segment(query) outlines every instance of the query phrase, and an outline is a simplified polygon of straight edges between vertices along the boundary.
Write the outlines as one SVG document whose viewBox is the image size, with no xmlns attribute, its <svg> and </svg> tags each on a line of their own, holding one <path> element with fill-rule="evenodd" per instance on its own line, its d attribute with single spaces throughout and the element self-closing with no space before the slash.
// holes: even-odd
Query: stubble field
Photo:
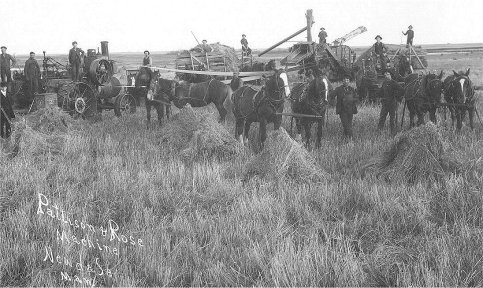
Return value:
<svg viewBox="0 0 483 288">
<path fill-rule="evenodd" d="M 103 122 L 92 123 L 84 122 L 69 135 L 64 150 L 56 155 L 18 156 L 11 160 L 0 156 L 0 286 L 79 286 L 83 285 L 150 286 L 482 286 L 483 281 L 483 127 L 478 121 L 474 132 L 465 126 L 459 135 L 443 127 L 443 133 L 460 161 L 467 164 L 462 174 L 445 176 L 443 183 L 392 184 L 362 173 L 362 165 L 385 150 L 391 140 L 388 129 L 381 133 L 376 131 L 379 107 L 362 105 L 354 119 L 354 141 L 346 142 L 341 136 L 340 121 L 331 107 L 320 150 L 309 151 L 327 175 L 326 181 L 315 183 L 285 179 L 265 180 L 257 177 L 242 182 L 243 165 L 255 154 L 248 150 L 230 161 L 207 158 L 188 163 L 161 143 L 161 131 L 156 126 L 146 130 L 144 107 L 130 117 L 117 118 L 110 112 L 103 112 Z M 446 71 L 471 69 L 471 78 L 476 85 L 483 85 L 482 53 L 428 56 L 429 69 Z M 225 128 L 233 135 L 233 121 L 228 121 Z M 289 131 L 290 119 L 284 119 L 284 127 Z M 251 134 L 253 143 L 258 129 L 254 127 Z M 483 112 L 480 98 L 478 110 Z"/>
</svg>

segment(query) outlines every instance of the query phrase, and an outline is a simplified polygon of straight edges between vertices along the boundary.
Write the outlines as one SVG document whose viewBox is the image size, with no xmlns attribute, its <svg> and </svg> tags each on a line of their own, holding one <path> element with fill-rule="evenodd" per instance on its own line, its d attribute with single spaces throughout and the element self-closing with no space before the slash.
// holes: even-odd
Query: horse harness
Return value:
<svg viewBox="0 0 483 288">
<path fill-rule="evenodd" d="M 463 95 L 464 99 L 464 104 L 460 104 L 468 108 L 471 106 L 471 102 L 473 102 L 474 98 L 475 90 L 473 86 L 471 81 L 468 76 L 460 75 L 459 76 L 454 78 L 450 83 L 448 89 L 445 89 L 445 94 L 450 91 L 446 91 L 452 89 L 453 91 L 459 88 L 454 86 L 459 84 L 456 83 L 458 83 L 463 79 L 468 82 L 470 87 L 469 89 L 469 93 L 466 94 L 468 95 Z M 453 99 L 452 98 L 453 102 L 457 102 Z M 452 106 L 454 105 L 449 105 Z"/>
<path fill-rule="evenodd" d="M 181 100 L 188 99 L 197 100 L 201 100 L 190 96 L 193 83 L 189 83 L 188 88 L 188 96 L 178 97 L 177 98 L 176 93 L 173 94 L 175 99 L 179 101 Z M 208 94 L 210 88 L 211 82 L 215 79 L 210 79 L 209 83 L 208 81 L 208 86 L 205 92 L 205 94 L 202 100 L 205 105 L 207 105 L 206 98 Z M 178 85 L 174 88 L 181 86 L 182 85 Z"/>
<path fill-rule="evenodd" d="M 420 93 L 422 93 L 421 89 L 422 87 L 422 82 L 423 78 L 420 74 L 418 77 L 418 78 L 412 81 L 405 86 L 407 88 L 414 84 L 416 84 L 417 89 L 415 93 L 412 93 L 412 97 L 411 98 L 407 98 L 406 101 L 410 101 L 417 98 L 419 96 L 426 96 Z M 427 95 L 429 95 L 428 88 L 431 84 L 432 83 L 436 81 L 441 81 L 438 79 L 433 79 L 426 83 L 426 84 L 424 88 L 424 93 Z M 424 104 L 428 104 L 433 105 L 436 103 L 430 99 L 430 103 L 422 103 Z"/>
</svg>

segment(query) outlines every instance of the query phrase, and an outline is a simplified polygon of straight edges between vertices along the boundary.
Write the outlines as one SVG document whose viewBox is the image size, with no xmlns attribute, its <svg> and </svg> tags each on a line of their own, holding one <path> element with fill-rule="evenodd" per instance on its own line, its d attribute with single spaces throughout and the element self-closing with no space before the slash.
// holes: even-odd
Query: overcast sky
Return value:
<svg viewBox="0 0 483 288">
<path fill-rule="evenodd" d="M 217 42 L 239 48 L 242 33 L 246 33 L 250 45 L 254 48 L 268 47 L 305 26 L 305 11 L 312 8 L 315 22 L 312 32 L 315 40 L 320 27 L 325 27 L 330 42 L 361 25 L 367 27 L 368 31 L 349 41 L 348 45 L 359 46 L 372 45 L 375 35 L 380 34 L 385 43 L 399 44 L 406 39 L 400 34 L 410 24 L 414 25 L 415 35 L 414 44 L 471 43 L 483 43 L 483 0 L 377 0 L 373 1 L 349 0 L 245 0 L 239 1 L 205 0 L 173 0 L 169 1 L 139 0 L 86 0 L 82 1 L 62 0 L 1 0 L 2 10 L 0 21 L 0 45 L 6 45 L 10 54 L 24 54 L 34 50 L 39 55 L 44 49 L 49 53 L 66 53 L 75 39 L 83 49 L 100 47 L 99 41 L 108 40 L 111 52 L 135 52 L 147 49 L 154 51 L 165 51 L 192 48 L 196 43 L 190 31 L 195 33 L 199 41 L 206 39 L 210 42 Z M 292 40 L 304 41 L 306 36 L 305 32 Z M 288 42 L 282 48 L 293 44 Z"/>
</svg>

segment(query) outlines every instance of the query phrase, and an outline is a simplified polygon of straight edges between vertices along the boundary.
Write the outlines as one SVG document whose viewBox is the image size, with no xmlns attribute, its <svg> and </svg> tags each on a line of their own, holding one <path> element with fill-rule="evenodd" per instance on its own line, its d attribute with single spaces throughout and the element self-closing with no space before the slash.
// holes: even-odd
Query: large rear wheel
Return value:
<svg viewBox="0 0 483 288">
<path fill-rule="evenodd" d="M 58 102 L 59 106 L 65 111 L 69 113 L 73 116 L 90 117 L 94 116 L 97 112 L 97 96 L 95 90 L 85 83 L 81 82 L 71 82 L 60 87 L 58 93 Z"/>
<path fill-rule="evenodd" d="M 114 111 L 116 116 L 120 117 L 125 114 L 132 114 L 136 112 L 136 99 L 131 94 L 127 93 L 122 93 L 117 96 L 116 97 L 114 105 Z"/>
</svg>

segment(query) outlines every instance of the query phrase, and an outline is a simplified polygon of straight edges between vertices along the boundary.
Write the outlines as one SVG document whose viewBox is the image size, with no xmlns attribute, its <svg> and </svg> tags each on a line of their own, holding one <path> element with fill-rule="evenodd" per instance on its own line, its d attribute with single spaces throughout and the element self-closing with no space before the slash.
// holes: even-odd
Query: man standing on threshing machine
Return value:
<svg viewBox="0 0 483 288">
<path fill-rule="evenodd" d="M 213 51 L 213 49 L 207 42 L 207 40 L 202 40 L 201 48 L 203 53 L 208 53 Z"/>
<path fill-rule="evenodd" d="M 152 65 L 152 59 L 150 55 L 150 52 L 147 50 L 144 51 L 143 66 L 151 67 Z"/>
<path fill-rule="evenodd" d="M 401 102 L 404 93 L 404 89 L 399 83 L 392 79 L 392 76 L 390 72 L 386 70 L 384 74 L 385 79 L 379 92 L 379 96 L 381 99 L 382 104 L 378 126 L 378 130 L 382 130 L 384 126 L 387 115 L 389 113 L 390 121 L 390 127 L 391 135 L 395 135 L 396 131 L 396 111 L 398 106 L 398 102 Z"/>
<path fill-rule="evenodd" d="M 408 30 L 407 29 L 406 33 L 402 32 L 404 34 L 402 35 L 407 35 L 407 43 L 406 48 L 410 48 L 408 47 L 413 46 L 414 31 L 411 29 L 413 28 L 412 25 L 409 25 Z"/>
<path fill-rule="evenodd" d="M 73 42 L 72 43 L 73 47 L 69 52 L 69 62 L 71 66 L 72 70 L 72 80 L 75 81 L 79 81 L 80 73 L 80 71 L 84 56 L 85 55 L 83 50 L 82 49 L 77 47 L 78 43 L 75 41 Z"/>
<path fill-rule="evenodd" d="M 323 28 L 320 28 L 320 31 L 318 35 L 319 39 L 319 44 L 326 44 L 327 32 L 326 33 L 325 28 L 321 27 Z"/>
<path fill-rule="evenodd" d="M 38 93 L 39 86 L 38 81 L 40 77 L 40 68 L 38 63 L 36 59 L 35 58 L 35 54 L 34 52 L 30 52 L 30 58 L 25 62 L 24 73 L 29 89 L 29 93 L 30 99 L 34 99 L 34 94 Z"/>
<path fill-rule="evenodd" d="M 352 126 L 353 115 L 358 113 L 357 108 L 358 97 L 356 91 L 349 84 L 351 76 L 347 74 L 343 76 L 343 85 L 336 88 L 334 92 L 336 99 L 336 114 L 338 114 L 341 120 L 343 128 L 344 136 L 350 139 L 353 137 Z"/>
<path fill-rule="evenodd" d="M 381 67 L 384 71 L 386 68 L 386 55 L 387 49 L 385 45 L 381 42 L 382 38 L 380 35 L 378 35 L 374 38 L 376 39 L 376 43 L 373 45 L 374 51 L 377 56 L 380 60 L 381 64 Z"/>
<path fill-rule="evenodd" d="M 1 74 L 0 72 L 1 78 L 1 82 L 7 82 L 8 85 L 11 81 L 11 73 L 10 69 L 12 64 L 12 66 L 16 64 L 16 59 L 9 54 L 6 53 L 7 47 L 3 46 L 1 46 L 0 64 L 0 68 Z"/>
<path fill-rule="evenodd" d="M 252 52 L 251 48 L 248 47 L 248 42 L 246 38 L 246 35 L 244 34 L 242 34 L 242 38 L 240 42 L 241 42 L 242 46 L 242 51 L 246 54 L 244 55 L 249 56 L 251 55 L 251 50 Z"/>
<path fill-rule="evenodd" d="M 7 82 L 1 82 L 0 87 L 0 137 L 5 139 L 9 137 L 11 133 L 11 119 L 15 118 L 15 115 L 13 111 L 11 103 L 7 95 Z"/>
</svg>

